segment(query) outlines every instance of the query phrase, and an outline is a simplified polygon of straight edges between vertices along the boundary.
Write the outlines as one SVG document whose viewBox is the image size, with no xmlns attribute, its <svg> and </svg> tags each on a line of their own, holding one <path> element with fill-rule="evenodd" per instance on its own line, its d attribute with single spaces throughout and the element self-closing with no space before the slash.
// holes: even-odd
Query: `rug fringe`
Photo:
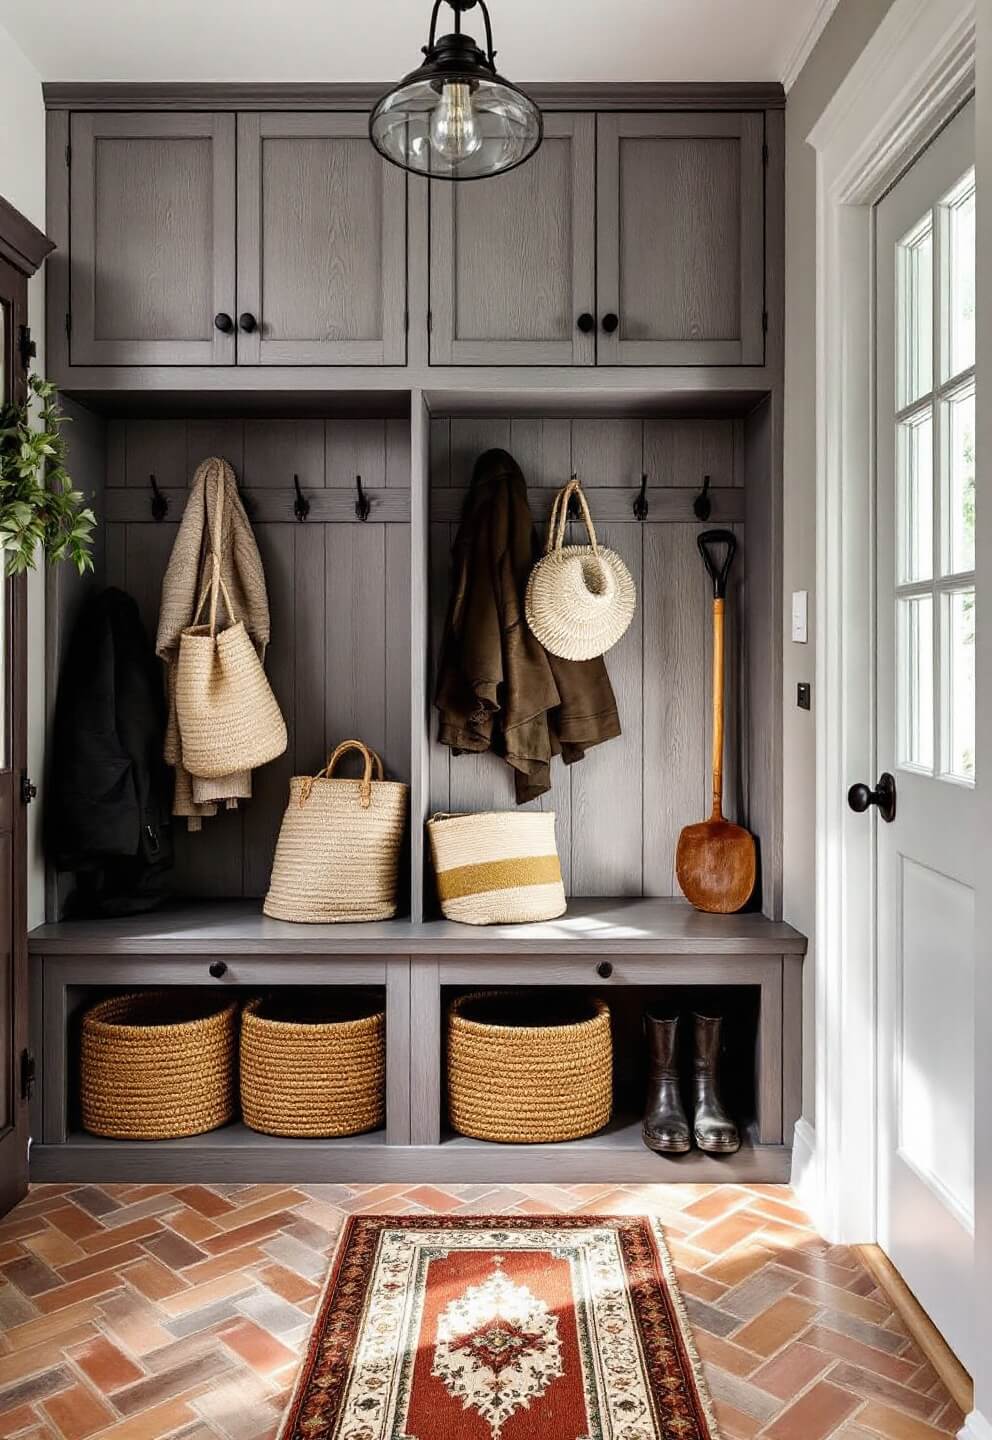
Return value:
<svg viewBox="0 0 992 1440">
<path fill-rule="evenodd" d="M 711 1433 L 710 1440 L 722 1440 L 720 1428 L 717 1421 L 709 1388 L 679 1286 L 675 1268 L 662 1224 L 655 1216 L 648 1217 L 655 1240 L 665 1280 L 679 1324 L 682 1340 L 692 1368 L 701 1406 Z"/>
</svg>

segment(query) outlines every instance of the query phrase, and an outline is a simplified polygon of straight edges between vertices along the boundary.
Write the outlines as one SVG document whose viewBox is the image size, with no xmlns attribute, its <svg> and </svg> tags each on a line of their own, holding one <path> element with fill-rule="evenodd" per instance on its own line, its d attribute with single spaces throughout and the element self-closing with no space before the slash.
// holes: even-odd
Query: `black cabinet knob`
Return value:
<svg viewBox="0 0 992 1440">
<path fill-rule="evenodd" d="M 872 790 L 867 784 L 860 782 L 851 786 L 848 792 L 848 805 L 856 813 L 864 813 L 872 805 L 876 805 L 883 820 L 890 823 L 894 820 L 896 813 L 896 783 L 894 777 L 885 771 L 879 778 L 876 788 Z"/>
<path fill-rule="evenodd" d="M 595 322 L 594 317 L 590 312 L 582 312 L 577 319 L 577 328 L 583 333 L 588 333 L 594 329 Z"/>
<path fill-rule="evenodd" d="M 209 964 L 209 972 L 212 977 L 216 979 L 222 978 L 226 973 L 228 968 L 226 963 L 222 960 L 215 960 Z"/>
<path fill-rule="evenodd" d="M 229 313 L 221 312 L 214 316 L 214 324 L 216 329 L 223 333 L 231 333 L 234 329 L 234 323 Z"/>
<path fill-rule="evenodd" d="M 249 312 L 244 312 L 239 316 L 238 323 L 240 329 L 246 333 L 253 333 L 257 328 L 257 322 L 256 317 Z"/>
<path fill-rule="evenodd" d="M 606 979 L 610 978 L 613 973 L 613 966 L 611 962 L 603 960 L 597 966 L 597 973 L 601 978 Z"/>
<path fill-rule="evenodd" d="M 616 331 L 619 325 L 619 318 L 617 314 L 610 312 L 603 316 L 601 322 L 603 331 L 610 335 Z"/>
</svg>

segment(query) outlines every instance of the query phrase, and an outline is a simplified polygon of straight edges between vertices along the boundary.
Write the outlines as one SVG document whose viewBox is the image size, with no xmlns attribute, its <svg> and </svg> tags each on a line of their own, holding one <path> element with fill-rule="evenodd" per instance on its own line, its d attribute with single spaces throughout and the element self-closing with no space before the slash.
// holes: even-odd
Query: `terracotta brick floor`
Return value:
<svg viewBox="0 0 992 1440">
<path fill-rule="evenodd" d="M 130 1440 L 179 1435 L 185 1440 L 266 1440 L 274 1434 L 291 1388 L 330 1252 L 344 1217 L 354 1211 L 655 1213 L 664 1222 L 726 1440 L 826 1440 L 926 1440 L 954 1433 L 963 1419 L 852 1252 L 819 1240 L 783 1186 L 432 1186 L 382 1185 L 39 1186 L 0 1225 L 0 1440 L 87 1440 L 98 1435 Z"/>
</svg>

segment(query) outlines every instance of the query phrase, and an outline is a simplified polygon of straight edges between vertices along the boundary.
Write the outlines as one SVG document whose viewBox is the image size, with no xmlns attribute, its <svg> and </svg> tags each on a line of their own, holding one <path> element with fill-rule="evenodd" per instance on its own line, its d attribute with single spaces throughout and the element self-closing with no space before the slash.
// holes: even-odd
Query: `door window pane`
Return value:
<svg viewBox="0 0 992 1440">
<path fill-rule="evenodd" d="M 944 509 L 944 574 L 952 574 L 973 570 L 975 562 L 975 390 L 973 384 L 950 398 L 944 405 L 944 438 L 945 448 Z"/>
<path fill-rule="evenodd" d="M 931 413 L 929 408 L 923 413 L 897 426 L 897 583 L 907 583 L 930 578 L 932 574 L 933 540 L 933 435 Z"/>
<path fill-rule="evenodd" d="M 973 587 L 945 595 L 944 652 L 942 683 L 944 690 L 944 772 L 959 779 L 973 780 L 975 773 L 975 592 Z"/>
<path fill-rule="evenodd" d="M 933 604 L 931 595 L 924 595 L 897 600 L 897 687 L 899 726 L 899 755 L 901 764 L 932 770 L 934 758 L 933 747 Z"/>
<path fill-rule="evenodd" d="M 975 178 L 972 170 L 955 190 L 945 203 L 947 220 L 946 333 L 945 378 L 955 376 L 975 363 L 975 275 L 976 269 Z"/>
<path fill-rule="evenodd" d="M 897 408 L 902 409 L 932 390 L 933 239 L 931 218 L 929 214 L 898 244 L 896 258 Z"/>
</svg>

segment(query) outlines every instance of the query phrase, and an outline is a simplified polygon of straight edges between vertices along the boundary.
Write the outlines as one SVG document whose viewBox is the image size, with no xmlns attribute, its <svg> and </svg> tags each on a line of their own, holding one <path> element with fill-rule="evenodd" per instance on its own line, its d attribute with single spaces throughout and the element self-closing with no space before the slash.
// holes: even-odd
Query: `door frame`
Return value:
<svg viewBox="0 0 992 1440">
<path fill-rule="evenodd" d="M 874 777 L 873 523 L 874 519 L 874 205 L 973 91 L 975 70 L 975 0 L 896 0 L 807 138 L 816 152 L 817 185 L 816 524 L 816 687 L 820 698 L 816 720 L 815 1139 L 802 1192 L 823 1235 L 840 1244 L 876 1241 L 877 1091 L 874 823 L 852 814 L 845 800 L 851 782 Z"/>
</svg>

